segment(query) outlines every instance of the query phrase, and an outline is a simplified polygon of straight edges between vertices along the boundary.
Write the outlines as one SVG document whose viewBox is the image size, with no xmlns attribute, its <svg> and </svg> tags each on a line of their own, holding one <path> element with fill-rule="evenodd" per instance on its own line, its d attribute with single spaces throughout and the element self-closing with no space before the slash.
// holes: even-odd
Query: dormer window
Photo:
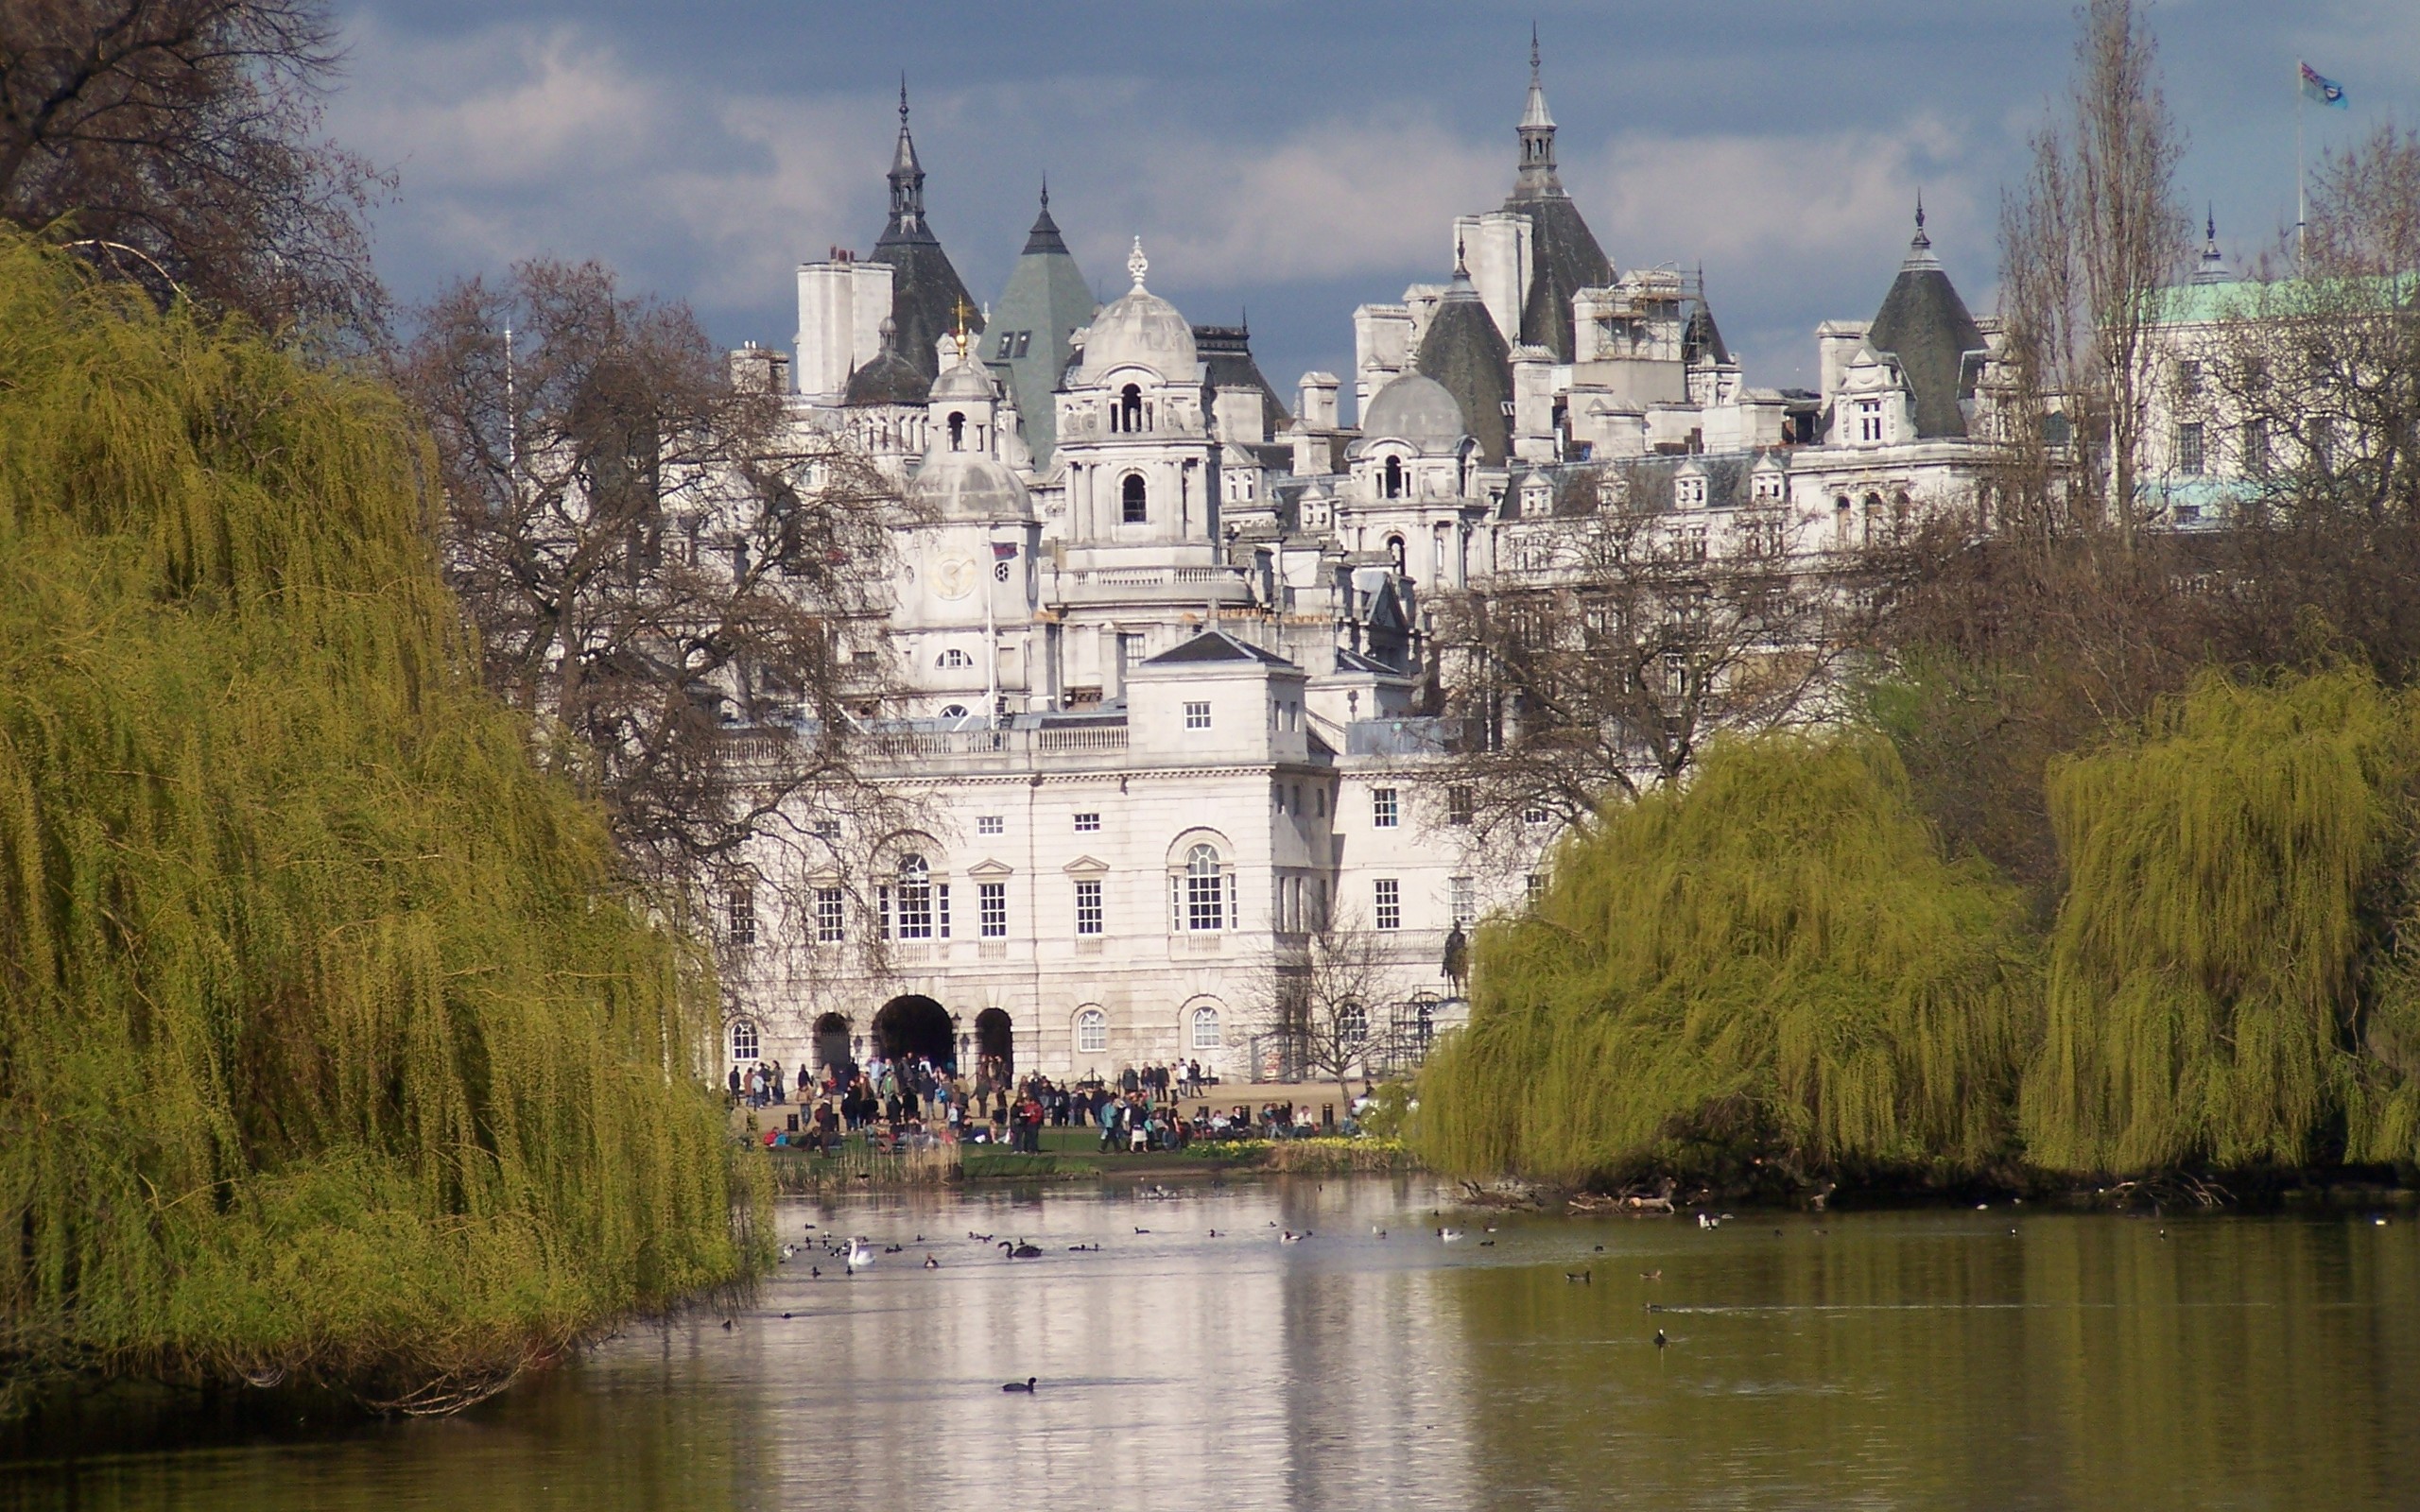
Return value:
<svg viewBox="0 0 2420 1512">
<path fill-rule="evenodd" d="M 1706 501 L 1706 480 L 1701 476 L 1685 476 L 1677 480 L 1677 502 L 1684 507 L 1703 507 Z"/>
<path fill-rule="evenodd" d="M 1865 443 L 1879 443 L 1883 438 L 1883 424 L 1880 400 L 1860 400 L 1856 404 L 1857 436 L 1859 441 Z"/>
</svg>

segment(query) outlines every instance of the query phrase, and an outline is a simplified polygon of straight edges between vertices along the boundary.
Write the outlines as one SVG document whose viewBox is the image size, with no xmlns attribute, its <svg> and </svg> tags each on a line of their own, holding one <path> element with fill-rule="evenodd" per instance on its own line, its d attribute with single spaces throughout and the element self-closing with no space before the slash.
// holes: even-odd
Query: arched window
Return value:
<svg viewBox="0 0 2420 1512">
<path fill-rule="evenodd" d="M 1114 424 L 1115 429 L 1129 433 L 1138 432 L 1144 428 L 1143 404 L 1138 386 L 1130 383 L 1122 388 Z"/>
<path fill-rule="evenodd" d="M 964 705 L 953 703 L 942 707 L 939 712 L 939 717 L 949 719 L 961 719 L 967 717 L 968 712 Z"/>
<path fill-rule="evenodd" d="M 1392 563 L 1393 571 L 1399 576 L 1405 575 L 1407 568 L 1407 560 L 1405 541 L 1400 535 L 1392 535 L 1387 538 L 1386 547 Z"/>
<path fill-rule="evenodd" d="M 1403 495 L 1404 473 L 1400 458 L 1391 455 L 1386 458 L 1384 469 L 1383 496 L 1390 499 L 1399 498 Z"/>
<path fill-rule="evenodd" d="M 1128 473 L 1121 482 L 1122 521 L 1126 524 L 1143 524 L 1147 522 L 1147 488 L 1145 480 L 1140 473 Z"/>
<path fill-rule="evenodd" d="M 1101 1009 L 1089 1007 L 1079 1011 L 1075 1022 L 1076 1049 L 1080 1053 L 1104 1053 L 1108 1047 L 1108 1017 Z"/>
<path fill-rule="evenodd" d="M 1221 1028 L 1218 1010 L 1215 1006 L 1204 1005 L 1196 1008 L 1191 1017 L 1191 1048 L 1198 1051 L 1218 1049 L 1222 1046 Z"/>
<path fill-rule="evenodd" d="M 1369 1022 L 1367 1008 L 1358 1003 L 1347 1002 L 1338 1007 L 1336 1015 L 1337 1039 L 1340 1048 L 1351 1050 L 1365 1044 L 1369 1037 Z"/>
<path fill-rule="evenodd" d="M 1194 846 L 1188 854 L 1183 881 L 1184 894 L 1183 924 L 1187 931 L 1222 931 L 1225 922 L 1224 882 L 1219 855 L 1214 847 L 1206 843 Z"/>
<path fill-rule="evenodd" d="M 760 1043 L 758 1028 L 752 1020 L 744 1019 L 735 1020 L 730 1028 L 731 1058 L 735 1065 L 754 1061 L 760 1058 Z"/>
<path fill-rule="evenodd" d="M 947 424 L 950 451 L 963 450 L 964 418 L 961 413 L 953 412 L 948 417 Z"/>
<path fill-rule="evenodd" d="M 937 660 L 937 666 L 943 669 L 961 669 L 973 666 L 973 659 L 964 650 L 953 647 L 943 650 Z"/>
</svg>

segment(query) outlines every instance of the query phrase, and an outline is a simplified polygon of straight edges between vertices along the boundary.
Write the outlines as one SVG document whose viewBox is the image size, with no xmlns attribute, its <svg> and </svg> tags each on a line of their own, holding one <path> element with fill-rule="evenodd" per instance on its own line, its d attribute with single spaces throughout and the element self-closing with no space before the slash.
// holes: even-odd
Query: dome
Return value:
<svg viewBox="0 0 2420 1512">
<path fill-rule="evenodd" d="M 1094 379 L 1120 366 L 1140 365 L 1154 370 L 1164 381 L 1189 382 L 1195 378 L 1199 362 L 1192 328 L 1171 303 L 1150 293 L 1143 284 L 1144 260 L 1138 240 L 1128 264 L 1134 286 L 1095 315 L 1085 338 L 1081 372 Z"/>
<path fill-rule="evenodd" d="M 1415 371 L 1393 378 L 1374 397 L 1360 425 L 1365 439 L 1391 438 L 1409 441 L 1424 454 L 1452 454 L 1468 434 L 1459 405 L 1446 388 L 1435 379 Z"/>
<path fill-rule="evenodd" d="M 949 521 L 1028 520 L 1032 514 L 1029 491 L 1008 466 L 981 453 L 942 451 L 933 454 L 921 466 L 908 487 L 908 501 L 931 519 Z"/>
<path fill-rule="evenodd" d="M 990 403 L 995 398 L 993 381 L 990 374 L 974 363 L 970 357 L 942 373 L 930 388 L 930 401 L 936 403 L 958 400 Z"/>
<path fill-rule="evenodd" d="M 925 405 L 931 385 L 912 363 L 886 345 L 878 353 L 850 375 L 842 403 L 851 408 L 888 405 Z"/>
</svg>

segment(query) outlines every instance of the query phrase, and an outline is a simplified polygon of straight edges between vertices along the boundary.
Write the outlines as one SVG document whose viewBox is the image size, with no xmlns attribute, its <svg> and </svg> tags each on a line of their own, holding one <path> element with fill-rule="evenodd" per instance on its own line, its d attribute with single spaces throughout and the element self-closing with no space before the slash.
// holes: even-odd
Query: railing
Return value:
<svg viewBox="0 0 2420 1512">
<path fill-rule="evenodd" d="M 1122 724 L 1059 728 L 1045 727 L 1032 732 L 1035 736 L 1034 748 L 1043 753 L 1086 752 L 1114 752 L 1126 750 L 1129 744 L 1129 729 Z"/>
<path fill-rule="evenodd" d="M 1245 576 L 1238 570 L 1226 567 L 1172 566 L 1156 568 L 1118 568 L 1063 570 L 1058 576 L 1062 587 L 1143 588 L 1174 584 L 1223 584 L 1245 585 Z"/>
</svg>

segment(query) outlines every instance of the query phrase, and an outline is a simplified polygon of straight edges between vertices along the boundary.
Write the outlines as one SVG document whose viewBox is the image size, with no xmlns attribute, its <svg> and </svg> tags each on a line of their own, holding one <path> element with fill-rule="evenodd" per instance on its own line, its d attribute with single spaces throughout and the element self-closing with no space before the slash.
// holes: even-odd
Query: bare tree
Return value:
<svg viewBox="0 0 2420 1512">
<path fill-rule="evenodd" d="M 1245 1006 L 1244 1028 L 1253 1039 L 1276 1044 L 1286 1080 L 1316 1075 L 1335 1081 L 1348 1106 L 1352 1095 L 1348 1078 L 1357 1071 L 1366 1074 L 1374 1051 L 1380 1014 L 1390 1012 L 1402 991 L 1403 969 L 1392 954 L 1388 934 L 1364 927 L 1356 916 L 1340 911 L 1316 922 L 1298 953 L 1279 955 L 1254 981 Z"/>
<path fill-rule="evenodd" d="M 2319 169 L 2296 275 L 2220 286 L 2210 292 L 2218 337 L 2199 357 L 2210 391 L 2191 416 L 2236 462 L 2240 507 L 2230 537 L 2230 621 L 2236 656 L 2273 662 L 2304 652 L 2313 632 L 2361 656 L 2392 682 L 2420 677 L 2420 608 L 2409 589 L 2420 568 L 2420 136 L 2383 127 Z"/>
<path fill-rule="evenodd" d="M 1553 523 L 1533 539 L 1536 556 L 1519 576 L 1503 576 L 1442 603 L 1436 635 L 1446 710 L 1461 719 L 1460 750 L 1435 781 L 1466 790 L 1475 839 L 1499 842 L 1536 814 L 1565 823 L 1586 823 L 1610 794 L 1629 795 L 1680 778 L 1717 731 L 1760 730 L 1810 718 L 1837 648 L 1836 624 L 1842 603 L 1826 563 L 1790 551 L 1786 505 L 1779 498 L 1717 510 L 1676 503 L 1671 470 L 1634 464 L 1572 479 Z"/>
<path fill-rule="evenodd" d="M 461 283 L 433 303 L 402 361 L 402 379 L 433 425 L 447 507 L 448 567 L 479 638 L 488 681 L 532 718 L 542 755 L 600 796 L 637 874 L 655 883 L 748 887 L 760 878 L 751 849 L 769 837 L 831 852 L 843 812 L 859 822 L 884 799 L 858 776 L 862 727 L 877 713 L 887 661 L 874 651 L 899 495 L 844 438 L 788 427 L 778 394 L 735 381 L 684 306 L 624 296 L 600 266 L 532 262 L 500 284 Z"/>
<path fill-rule="evenodd" d="M 2035 483 L 2011 490 L 2000 511 L 2005 522 L 2048 530 L 2062 525 L 2107 526 L 2131 547 L 2141 524 L 2136 488 L 2151 402 L 2152 331 L 2161 318 L 2164 294 L 2188 266 L 2190 221 L 2176 198 L 2174 179 L 2185 146 L 2160 91 L 2155 45 L 2135 0 L 2089 0 L 2082 11 L 2075 64 L 2064 116 L 2036 133 L 2024 191 L 2004 204 L 2001 226 L 2005 370 L 2012 382 L 2000 404 L 2015 474 L 2002 483 Z M 2053 448 L 2073 466 L 2045 466 Z"/>
<path fill-rule="evenodd" d="M 359 159 L 318 138 L 320 95 L 342 61 L 324 0 L 14 0 L 0 10 L 0 213 L 26 228 L 51 228 L 103 266 L 149 284 L 164 299 L 173 289 L 245 313 L 272 327 L 297 320 L 362 336 L 380 332 L 385 302 L 371 264 L 361 215 L 388 182 Z"/>
</svg>

